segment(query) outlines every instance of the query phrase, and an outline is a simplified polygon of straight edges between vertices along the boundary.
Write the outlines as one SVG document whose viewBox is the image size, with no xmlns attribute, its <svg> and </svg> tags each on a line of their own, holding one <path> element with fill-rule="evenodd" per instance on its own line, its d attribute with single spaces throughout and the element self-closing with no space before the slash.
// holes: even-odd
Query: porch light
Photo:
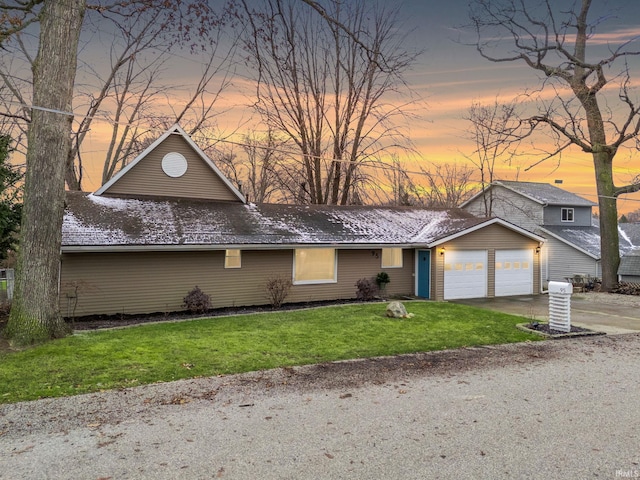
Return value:
<svg viewBox="0 0 640 480">
<path fill-rule="evenodd" d="M 537 248 L 536 246 L 535 252 L 536 254 L 540 254 L 541 250 L 541 248 L 539 245 Z"/>
<path fill-rule="evenodd" d="M 441 247 L 439 250 L 439 254 L 440 256 L 444 256 L 445 252 L 445 247 Z"/>
</svg>

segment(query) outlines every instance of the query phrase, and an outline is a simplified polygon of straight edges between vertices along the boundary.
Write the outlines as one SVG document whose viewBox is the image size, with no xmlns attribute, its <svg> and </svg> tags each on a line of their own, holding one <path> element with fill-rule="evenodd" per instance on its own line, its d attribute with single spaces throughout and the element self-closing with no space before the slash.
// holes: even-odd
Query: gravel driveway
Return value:
<svg viewBox="0 0 640 480">
<path fill-rule="evenodd" d="M 640 478 L 640 334 L 626 334 L 579 338 L 345 362 L 222 377 L 190 380 L 67 398 L 0 406 L 0 479 L 213 479 L 461 479 Z"/>
</svg>

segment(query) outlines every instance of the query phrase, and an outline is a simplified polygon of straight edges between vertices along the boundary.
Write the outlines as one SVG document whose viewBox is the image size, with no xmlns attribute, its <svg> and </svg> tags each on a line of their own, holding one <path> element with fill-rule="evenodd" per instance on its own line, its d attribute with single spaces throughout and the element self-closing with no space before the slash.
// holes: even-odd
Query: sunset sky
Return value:
<svg viewBox="0 0 640 480">
<path fill-rule="evenodd" d="M 473 145 L 468 138 L 469 123 L 463 119 L 473 101 L 491 105 L 496 100 L 510 101 L 527 88 L 539 86 L 540 82 L 534 71 L 519 63 L 492 63 L 482 59 L 473 47 L 461 44 L 473 39 L 458 28 L 468 21 L 468 0 L 406 0 L 402 5 L 401 16 L 404 20 L 402 26 L 409 33 L 407 47 L 424 50 L 415 67 L 405 76 L 414 97 L 411 126 L 409 135 L 419 154 L 417 162 L 466 162 L 463 156 L 472 154 Z M 533 162 L 525 157 L 518 159 L 517 165 L 501 167 L 499 175 L 503 179 L 554 183 L 558 179 L 563 181 L 562 187 L 596 202 L 591 155 L 574 150 L 564 154 L 560 164 L 552 159 L 528 171 L 524 170 Z M 593 0 L 599 7 L 593 11 L 599 15 L 610 15 L 597 31 L 603 44 L 610 40 L 616 46 L 620 37 L 629 40 L 640 34 L 640 0 Z M 239 74 L 218 105 L 227 112 L 218 121 L 223 131 L 230 132 L 251 119 L 249 94 L 253 93 L 248 79 Z M 615 162 L 617 183 L 621 184 L 640 174 L 640 152 L 620 151 Z M 166 68 L 173 80 L 189 89 L 190 71 L 197 71 L 197 62 L 182 55 Z M 88 155 L 85 190 L 98 189 L 101 166 Z M 95 124 L 89 139 L 89 150 L 100 153 L 108 139 L 102 137 L 100 125 Z M 623 197 L 618 202 L 620 213 L 640 209 L 640 193 Z M 633 59 L 630 64 L 636 85 L 640 85 L 640 59 Z M 640 40 L 635 40 L 638 50 L 640 50 Z"/>
<path fill-rule="evenodd" d="M 415 0 L 405 2 L 405 10 L 411 14 L 409 22 L 415 22 L 417 29 L 411 37 L 424 41 L 425 50 L 419 69 L 411 77 L 411 84 L 425 95 L 428 105 L 421 131 L 413 130 L 415 141 L 426 159 L 434 161 L 448 161 L 462 158 L 461 152 L 469 155 L 474 146 L 466 139 L 465 131 L 469 129 L 469 122 L 461 120 L 474 100 L 491 105 L 496 98 L 507 101 L 513 99 L 526 88 L 533 88 L 540 85 L 537 74 L 521 63 L 492 63 L 485 60 L 471 47 L 460 43 L 474 40 L 456 27 L 468 21 L 468 2 L 463 0 L 436 2 Z M 519 161 L 519 180 L 553 183 L 557 179 L 563 180 L 562 187 L 597 202 L 593 174 L 591 156 L 575 149 L 569 155 L 565 154 L 559 166 L 557 161 L 551 160 L 528 171 L 523 170 L 532 163 L 524 159 Z M 598 31 L 605 41 L 617 42 L 617 33 L 629 40 L 640 34 L 640 2 L 633 0 L 599 1 L 595 0 L 592 9 L 598 16 L 611 15 Z M 617 181 L 621 184 L 632 176 L 640 174 L 640 154 L 620 151 L 616 160 L 618 174 Z M 619 211 L 628 211 L 640 208 L 640 194 L 634 194 L 619 200 Z M 505 179 L 515 180 L 518 173 L 516 168 L 505 168 L 500 175 Z M 635 59 L 635 77 L 636 85 L 640 85 L 640 63 Z"/>
</svg>

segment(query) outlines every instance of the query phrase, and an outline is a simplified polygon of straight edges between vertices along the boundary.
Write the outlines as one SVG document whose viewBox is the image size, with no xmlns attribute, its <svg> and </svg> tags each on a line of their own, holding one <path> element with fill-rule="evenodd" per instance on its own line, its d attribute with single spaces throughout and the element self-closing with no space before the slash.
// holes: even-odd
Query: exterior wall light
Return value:
<svg viewBox="0 0 640 480">
<path fill-rule="evenodd" d="M 440 256 L 444 256 L 445 252 L 445 247 L 441 247 L 439 250 L 439 254 Z"/>
</svg>

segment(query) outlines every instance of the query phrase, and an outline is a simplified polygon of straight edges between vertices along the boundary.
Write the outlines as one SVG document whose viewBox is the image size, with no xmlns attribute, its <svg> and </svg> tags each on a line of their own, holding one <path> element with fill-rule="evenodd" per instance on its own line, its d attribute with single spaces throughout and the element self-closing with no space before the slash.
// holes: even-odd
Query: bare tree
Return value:
<svg viewBox="0 0 640 480">
<path fill-rule="evenodd" d="M 630 212 L 626 214 L 627 221 L 631 223 L 640 223 L 640 209 L 636 209 L 636 210 Z"/>
<path fill-rule="evenodd" d="M 73 112 L 72 105 L 78 55 L 78 40 L 87 6 L 85 0 L 0 0 L 0 44 L 4 44 L 9 37 L 34 24 L 39 22 L 39 46 L 33 66 L 32 95 L 24 95 L 25 99 L 32 97 L 32 101 L 22 103 L 19 107 L 31 109 L 31 116 L 28 126 L 27 162 L 21 244 L 13 308 L 6 332 L 16 341 L 27 344 L 64 334 L 65 329 L 58 308 L 59 257 L 64 199 L 65 172 L 70 156 Z M 179 0 L 125 0 L 110 3 L 90 5 L 98 14 L 111 9 L 117 14 L 125 16 L 142 10 L 160 8 L 175 21 L 173 31 L 186 42 L 207 32 L 200 27 L 209 19 L 210 8 L 207 1 L 195 1 L 189 5 Z M 367 120 L 375 109 L 373 103 L 368 103 Z M 355 28 L 349 38 L 363 34 Z M 192 24 L 186 20 L 190 17 L 201 20 Z M 387 78 L 395 78 L 394 70 L 389 70 Z M 375 47 L 371 52 L 381 51 Z M 383 124 L 380 119 L 375 125 Z"/>
<path fill-rule="evenodd" d="M 429 207 L 455 208 L 468 199 L 477 191 L 472 181 L 475 170 L 469 166 L 456 163 L 446 163 L 442 164 L 433 164 L 428 168 L 421 167 L 422 174 L 419 181 L 416 181 L 416 185 L 415 191 L 422 205 Z"/>
<path fill-rule="evenodd" d="M 402 206 L 423 206 L 431 208 L 456 208 L 463 202 L 471 197 L 477 190 L 473 181 L 475 171 L 471 166 L 454 163 L 435 164 L 431 163 L 428 167 L 420 166 L 418 171 L 412 171 L 407 168 L 406 164 L 394 156 L 391 163 L 382 176 L 378 174 L 378 179 L 386 179 L 382 190 L 387 193 L 387 200 L 380 203 Z"/>
<path fill-rule="evenodd" d="M 408 173 L 405 163 L 400 159 L 398 155 L 391 155 L 391 163 L 389 167 L 384 169 L 384 174 L 379 176 L 386 179 L 388 183 L 388 188 L 383 188 L 382 192 L 388 192 L 388 199 L 379 203 L 388 204 L 398 206 L 412 206 L 419 203 L 416 192 L 416 187 L 412 179 Z"/>
<path fill-rule="evenodd" d="M 83 176 L 82 147 L 87 134 L 97 121 L 109 123 L 110 137 L 103 161 L 102 183 L 106 182 L 133 157 L 139 153 L 138 147 L 149 135 L 155 135 L 159 129 L 178 122 L 191 134 L 212 128 L 215 117 L 221 112 L 213 110 L 213 105 L 229 82 L 228 75 L 224 73 L 233 49 L 221 56 L 218 47 L 222 29 L 218 28 L 223 12 L 215 15 L 204 0 L 180 0 L 168 5 L 159 0 L 130 1 L 111 3 L 98 1 L 88 5 L 79 57 L 78 78 L 74 92 L 77 120 L 73 128 L 73 141 L 65 179 L 68 187 L 73 190 L 81 189 Z M 13 54 L 0 64 L 0 79 L 7 88 L 7 94 L 0 96 L 5 108 L 4 116 L 21 121 L 22 129 L 27 129 L 31 111 L 23 109 L 32 87 L 30 73 L 33 60 L 28 39 L 18 32 L 4 46 Z M 204 58 L 199 79 L 187 98 L 176 99 L 173 93 L 177 86 L 169 83 L 164 73 L 166 64 L 178 48 L 195 49 Z M 166 104 L 171 111 L 158 112 L 157 104 Z M 95 51 L 104 45 L 105 55 L 96 56 Z M 197 26 L 198 32 L 197 39 L 192 32 Z"/>
<path fill-rule="evenodd" d="M 474 142 L 475 148 L 471 155 L 466 156 L 479 171 L 484 204 L 484 215 L 490 217 L 493 213 L 493 190 L 487 188 L 495 179 L 495 173 L 496 163 L 510 163 L 520 142 L 518 135 L 520 128 L 520 123 L 516 113 L 514 103 L 500 104 L 497 100 L 491 105 L 484 105 L 475 101 L 471 106 L 465 119 L 471 123 L 470 137 Z"/>
<path fill-rule="evenodd" d="M 271 128 L 284 135 L 297 146 L 301 157 L 297 173 L 301 178 L 299 200 L 311 203 L 345 204 L 359 201 L 356 194 L 366 177 L 359 175 L 359 167 L 365 162 L 378 161 L 383 150 L 408 143 L 392 121 L 402 117 L 403 108 L 386 103 L 386 97 L 406 86 L 401 76 L 415 61 L 416 55 L 402 48 L 396 11 L 359 0 L 347 3 L 336 0 L 312 3 L 313 11 L 297 0 L 267 0 L 261 9 L 252 9 L 243 1 L 246 30 L 244 46 L 256 75 L 257 86 L 255 107 Z"/>
<path fill-rule="evenodd" d="M 14 298 L 6 333 L 15 342 L 25 344 L 58 336 L 65 334 L 64 323 L 56 307 L 58 300 L 58 274 L 64 201 L 64 177 L 66 161 L 70 146 L 73 89 L 76 70 L 78 39 L 85 9 L 85 0 L 45 0 L 39 13 L 40 27 L 40 44 L 34 64 L 33 81 L 33 104 L 39 106 L 33 110 L 28 132 L 29 137 L 23 213 L 21 228 L 22 237 L 20 247 Z"/>
<path fill-rule="evenodd" d="M 617 197 L 640 190 L 640 183 L 616 185 L 613 173 L 613 162 L 620 149 L 625 147 L 636 148 L 640 145 L 638 135 L 640 131 L 640 103 L 632 94 L 630 73 L 626 59 L 640 54 L 631 39 L 618 45 L 598 50 L 596 30 L 607 17 L 592 13 L 592 0 L 580 0 L 569 6 L 546 0 L 534 4 L 519 0 L 473 0 L 471 14 L 472 26 L 477 36 L 475 46 L 482 57 L 493 62 L 519 62 L 544 76 L 545 80 L 541 82 L 541 91 L 551 90 L 554 100 L 544 102 L 540 94 L 536 113 L 524 119 L 528 128 L 524 136 L 542 128 L 556 140 L 556 148 L 541 160 L 555 157 L 571 146 L 576 146 L 592 156 L 599 203 L 603 290 L 609 290 L 615 285 L 619 258 L 619 241 L 617 225 Z M 594 59 L 597 51 L 603 52 L 601 59 Z M 607 95 L 617 87 L 618 93 Z M 593 47 L 587 56 L 587 46 Z"/>
<path fill-rule="evenodd" d="M 8 2 L 0 0 L 0 42 L 3 48 L 9 38 L 37 23 L 39 28 L 37 54 L 33 60 L 29 58 L 33 71 L 31 94 L 24 94 L 19 108 L 30 110 L 30 119 L 25 114 L 21 119 L 28 120 L 27 159 L 24 200 L 21 228 L 21 239 L 13 304 L 6 332 L 14 342 L 26 344 L 44 340 L 66 334 L 66 329 L 59 312 L 58 299 L 59 261 L 64 203 L 65 173 L 70 155 L 73 114 L 72 104 L 77 66 L 79 36 L 87 7 L 86 0 L 15 0 Z M 175 19 L 182 39 L 189 39 L 192 25 L 182 23 L 188 13 L 204 19 L 203 10 L 192 10 L 180 1 L 140 0 L 136 6 L 134 1 L 123 1 L 108 5 L 117 13 L 124 15 L 126 7 L 136 10 L 163 8 Z M 97 12 L 108 7 L 96 5 Z M 207 2 L 201 2 L 202 7 L 207 9 Z"/>
<path fill-rule="evenodd" d="M 285 143 L 270 130 L 262 135 L 254 132 L 245 136 L 242 143 L 240 155 L 235 154 L 234 149 L 224 151 L 217 148 L 212 152 L 212 156 L 216 158 L 216 162 L 226 176 L 230 178 L 243 193 L 248 200 L 257 203 L 265 203 L 277 201 L 286 203 L 293 197 L 295 188 L 292 188 L 286 163 Z M 207 151 L 212 151 L 211 147 Z"/>
<path fill-rule="evenodd" d="M 214 110 L 214 105 L 229 82 L 228 73 L 220 75 L 224 68 L 224 63 L 212 53 L 208 61 L 204 64 L 200 79 L 190 93 L 190 97 L 179 100 L 177 108 L 172 104 L 177 101 L 171 97 L 172 86 L 162 82 L 162 76 L 160 71 L 170 52 L 159 52 L 151 64 L 142 65 L 135 69 L 138 61 L 132 57 L 126 70 L 117 73 L 114 83 L 104 90 L 104 97 L 100 100 L 113 107 L 101 106 L 111 113 L 111 138 L 104 158 L 102 180 L 103 184 L 110 180 L 113 175 L 125 166 L 148 145 L 149 139 L 157 137 L 157 130 L 165 130 L 175 123 L 180 123 L 190 136 L 200 135 L 214 127 L 214 120 L 220 112 Z M 80 157 L 80 149 L 84 135 L 91 123 L 93 116 L 88 114 L 84 120 L 84 124 L 79 127 L 70 161 L 75 160 L 74 175 L 67 180 L 68 185 L 73 185 L 76 178 L 81 179 L 82 171 Z M 169 103 L 172 113 L 157 114 L 155 103 Z"/>
</svg>

